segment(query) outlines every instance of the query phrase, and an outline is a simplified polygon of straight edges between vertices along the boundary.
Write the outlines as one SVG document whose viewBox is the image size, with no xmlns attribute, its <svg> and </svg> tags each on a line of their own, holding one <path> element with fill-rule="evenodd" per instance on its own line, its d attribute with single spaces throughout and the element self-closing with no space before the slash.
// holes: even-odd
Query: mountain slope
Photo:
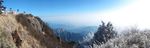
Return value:
<svg viewBox="0 0 150 48">
<path fill-rule="evenodd" d="M 30 14 L 22 14 L 14 15 L 8 14 L 10 15 L 0 16 L 0 42 L 1 46 L 0 47 L 3 48 L 72 48 L 72 45 L 71 45 L 60 40 L 58 36 L 57 38 L 53 33 L 53 30 L 46 25 L 41 19 Z"/>
</svg>

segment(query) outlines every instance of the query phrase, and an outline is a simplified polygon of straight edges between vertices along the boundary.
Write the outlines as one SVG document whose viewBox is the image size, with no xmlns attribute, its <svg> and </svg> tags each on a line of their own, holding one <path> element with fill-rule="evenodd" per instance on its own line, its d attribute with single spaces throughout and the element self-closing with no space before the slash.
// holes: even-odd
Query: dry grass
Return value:
<svg viewBox="0 0 150 48">
<path fill-rule="evenodd" d="M 12 30 L 15 30 L 13 29 L 17 27 L 14 26 L 18 25 L 14 23 L 16 22 L 13 16 L 0 16 L 0 48 L 16 48 L 15 44 L 14 43 L 12 40 L 11 35 Z"/>
<path fill-rule="evenodd" d="M 23 14 L 15 15 L 9 14 L 5 16 L 0 16 L 0 42 L 1 40 L 0 45 L 2 44 L 5 45 L 4 48 L 17 48 L 15 47 L 24 48 L 54 48 L 58 47 L 63 48 L 72 48 L 72 45 L 70 45 L 64 42 L 63 41 L 61 45 L 59 39 L 57 39 L 57 37 L 53 35 L 53 31 L 41 20 L 38 18 L 28 14 Z M 22 41 L 18 43 L 22 45 L 19 46 L 16 46 L 17 43 L 16 42 L 17 39 L 22 40 Z M 15 37 L 11 36 L 13 35 L 11 34 L 15 32 L 17 32 L 16 35 L 20 36 L 16 38 Z M 2 46 L 0 46 L 0 48 L 4 47 Z M 15 42 L 14 39 L 14 37 L 15 38 Z"/>
</svg>

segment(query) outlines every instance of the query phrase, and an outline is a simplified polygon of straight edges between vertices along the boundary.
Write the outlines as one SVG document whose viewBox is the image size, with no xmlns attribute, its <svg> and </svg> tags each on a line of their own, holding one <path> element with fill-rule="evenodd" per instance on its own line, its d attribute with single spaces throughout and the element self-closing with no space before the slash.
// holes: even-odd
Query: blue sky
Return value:
<svg viewBox="0 0 150 48">
<path fill-rule="evenodd" d="M 122 4 L 126 1 L 121 0 L 123 1 L 119 0 L 5 0 L 5 1 L 4 5 L 8 8 L 13 8 L 14 10 L 19 9 L 21 10 L 19 11 L 25 11 L 29 13 L 31 13 L 35 15 L 42 16 L 54 16 L 59 14 L 60 16 L 63 15 L 75 13 L 81 13 L 92 12 L 99 11 L 112 8 L 113 7 L 120 5 L 118 4 Z"/>
<path fill-rule="evenodd" d="M 138 28 L 150 28 L 149 26 L 150 24 L 149 20 L 150 16 L 150 8 L 149 4 L 150 0 L 3 0 L 5 1 L 4 4 L 7 8 L 13 8 L 14 10 L 19 9 L 21 10 L 19 11 L 27 11 L 25 12 L 30 13 L 36 15 L 40 17 L 45 21 L 47 22 L 62 23 L 69 23 L 77 25 L 94 25 L 98 26 L 102 20 L 107 22 L 108 21 L 112 22 L 115 26 L 122 27 L 135 26 L 135 25 L 140 27 Z"/>
<path fill-rule="evenodd" d="M 52 23 L 58 23 L 71 24 L 80 25 L 97 26 L 101 23 L 102 19 L 104 21 L 111 21 L 114 25 L 121 26 L 126 26 L 133 25 L 137 24 L 144 27 L 146 26 L 145 24 L 149 25 L 150 24 L 146 22 L 149 21 L 150 20 L 144 20 L 144 19 L 149 18 L 147 15 L 149 15 L 148 10 L 149 12 L 149 0 L 5 0 L 4 4 L 8 9 L 11 8 L 15 10 L 18 9 L 20 9 L 21 12 L 26 11 L 28 13 L 32 13 L 30 14 L 36 15 L 42 18 L 44 21 Z M 145 21 L 143 24 L 143 21 L 139 19 L 141 19 L 141 18 Z M 146 15 L 144 18 L 142 15 L 144 14 Z M 147 13 L 147 14 L 145 13 L 146 11 Z"/>
</svg>

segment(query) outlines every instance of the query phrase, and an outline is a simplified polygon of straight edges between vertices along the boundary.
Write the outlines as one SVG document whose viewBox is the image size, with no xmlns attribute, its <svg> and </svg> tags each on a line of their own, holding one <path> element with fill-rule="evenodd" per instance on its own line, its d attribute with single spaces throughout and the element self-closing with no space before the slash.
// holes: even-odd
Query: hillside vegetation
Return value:
<svg viewBox="0 0 150 48">
<path fill-rule="evenodd" d="M 41 19 L 30 14 L 18 14 L 16 15 L 10 14 L 6 15 L 0 15 L 0 48 L 72 48 L 72 45 L 64 42 L 57 37 L 53 34 L 53 30 L 46 25 Z"/>
<path fill-rule="evenodd" d="M 113 39 L 111 39 L 107 42 L 104 44 L 99 45 L 93 44 L 95 45 L 91 48 L 150 48 L 150 31 L 140 31 L 136 32 L 130 31 L 128 31 L 124 34 L 120 35 L 120 36 Z"/>
<path fill-rule="evenodd" d="M 121 34 L 117 34 L 115 30 L 114 31 L 113 27 L 111 23 L 104 24 L 106 23 L 102 22 L 102 25 L 100 25 L 97 31 L 94 35 L 93 39 L 92 39 L 89 41 L 81 43 L 78 45 L 75 46 L 78 48 L 150 48 L 150 30 L 140 30 L 136 28 L 132 28 L 121 32 Z"/>
</svg>

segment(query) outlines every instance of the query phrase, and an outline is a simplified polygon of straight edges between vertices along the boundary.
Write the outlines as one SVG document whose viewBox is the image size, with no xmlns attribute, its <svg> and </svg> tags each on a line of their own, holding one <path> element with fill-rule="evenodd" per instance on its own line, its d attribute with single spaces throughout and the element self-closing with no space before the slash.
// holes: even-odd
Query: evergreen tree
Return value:
<svg viewBox="0 0 150 48">
<path fill-rule="evenodd" d="M 4 7 L 2 3 L 5 1 L 1 0 L 0 1 L 0 14 L 4 13 L 2 12 L 7 8 L 5 7 Z"/>
<path fill-rule="evenodd" d="M 99 26 L 98 30 L 94 35 L 94 43 L 99 44 L 107 42 L 108 40 L 116 36 L 117 34 L 113 27 L 113 26 L 109 21 L 106 25 L 102 20 L 102 24 Z"/>
<path fill-rule="evenodd" d="M 9 8 L 9 11 L 12 12 L 13 11 L 12 8 Z"/>
<path fill-rule="evenodd" d="M 17 12 L 19 12 L 19 9 L 17 9 Z"/>
</svg>

